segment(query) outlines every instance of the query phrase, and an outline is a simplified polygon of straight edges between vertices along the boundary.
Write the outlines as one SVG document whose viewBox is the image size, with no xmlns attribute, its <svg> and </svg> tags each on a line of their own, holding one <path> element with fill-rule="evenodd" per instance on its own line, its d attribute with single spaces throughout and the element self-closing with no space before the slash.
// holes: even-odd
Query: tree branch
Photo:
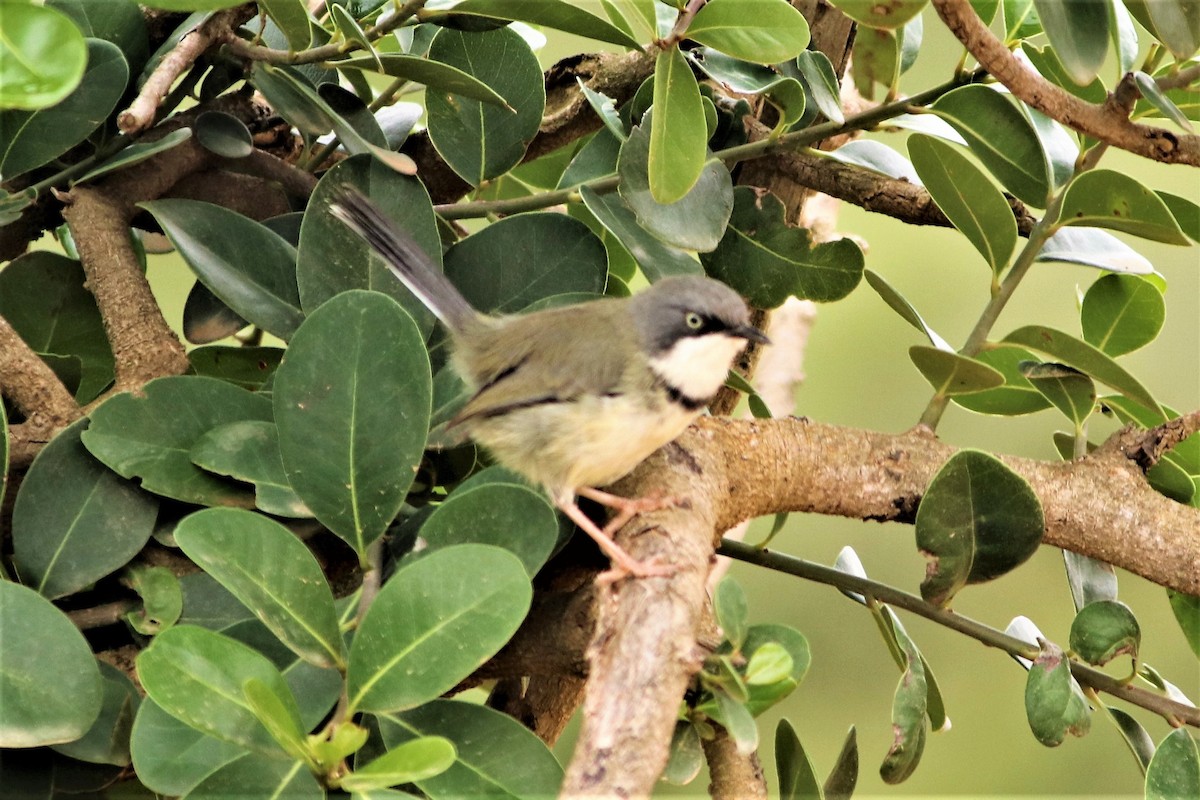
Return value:
<svg viewBox="0 0 1200 800">
<path fill-rule="evenodd" d="M 982 66 L 1019 99 L 1072 129 L 1111 145 L 1141 156 L 1166 163 L 1178 163 L 1200 166 L 1200 136 L 1193 134 L 1178 134 L 1164 129 L 1137 124 L 1128 120 L 1129 108 L 1112 94 L 1104 104 L 1093 104 L 1082 100 L 1043 78 L 1022 64 L 1006 46 L 994 36 L 976 13 L 968 0 L 932 0 L 932 4 L 945 24 Z"/>
<path fill-rule="evenodd" d="M 764 800 L 768 797 L 766 781 L 757 752 L 746 754 L 738 752 L 736 743 L 722 727 L 714 725 L 717 729 L 714 739 L 702 739 L 701 743 L 710 772 L 709 796 L 716 800 Z"/>
</svg>

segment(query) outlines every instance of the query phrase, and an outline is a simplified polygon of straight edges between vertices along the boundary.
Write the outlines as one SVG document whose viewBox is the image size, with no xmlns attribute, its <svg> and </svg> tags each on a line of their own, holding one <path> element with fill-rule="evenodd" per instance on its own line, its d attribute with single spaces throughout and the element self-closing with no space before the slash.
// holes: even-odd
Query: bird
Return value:
<svg viewBox="0 0 1200 800">
<path fill-rule="evenodd" d="M 368 243 L 395 275 L 447 328 L 452 348 L 451 363 L 473 393 L 447 427 L 460 429 L 498 462 L 545 489 L 556 507 L 593 539 L 612 564 L 598 581 L 667 576 L 675 570 L 653 558 L 641 562 L 615 543 L 612 535 L 637 514 L 661 508 L 674 502 L 657 497 L 625 498 L 599 489 L 625 476 L 657 449 L 677 438 L 703 411 L 724 384 L 733 361 L 750 342 L 769 344 L 767 336 L 751 323 L 747 302 L 727 284 L 702 276 L 667 276 L 630 297 L 604 298 L 522 314 L 494 315 L 477 311 L 410 236 L 361 191 L 347 183 L 335 190 L 328 211 Z M 580 495 L 616 511 L 603 529 L 578 507 Z"/>
</svg>

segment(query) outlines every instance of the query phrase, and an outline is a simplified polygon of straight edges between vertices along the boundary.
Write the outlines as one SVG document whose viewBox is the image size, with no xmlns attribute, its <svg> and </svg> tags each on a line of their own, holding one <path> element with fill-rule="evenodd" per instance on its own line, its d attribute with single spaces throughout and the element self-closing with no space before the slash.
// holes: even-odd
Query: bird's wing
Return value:
<svg viewBox="0 0 1200 800">
<path fill-rule="evenodd" d="M 606 395 L 618 394 L 627 389 L 630 355 L 640 357 L 632 325 L 621 323 L 623 308 L 615 305 L 611 310 L 592 308 L 580 317 L 578 307 L 568 307 L 504 320 L 502 327 L 491 332 L 485 341 L 458 349 L 461 354 L 475 352 L 475 358 L 463 358 L 463 366 L 480 388 L 450 424 L 456 425 L 473 418 L 497 416 L 517 409 L 553 403 L 573 402 L 585 394 Z M 489 364 L 488 370 L 479 369 L 478 364 Z"/>
</svg>

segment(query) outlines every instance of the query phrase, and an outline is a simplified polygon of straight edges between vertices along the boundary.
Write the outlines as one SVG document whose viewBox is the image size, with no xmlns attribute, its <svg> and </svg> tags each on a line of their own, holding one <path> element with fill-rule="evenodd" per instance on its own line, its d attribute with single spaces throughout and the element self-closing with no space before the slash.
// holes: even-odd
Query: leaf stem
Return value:
<svg viewBox="0 0 1200 800">
<path fill-rule="evenodd" d="M 1037 645 L 1022 640 L 970 618 L 939 607 L 889 585 L 843 572 L 837 569 L 783 554 L 759 549 L 751 545 L 725 538 L 717 549 L 717 554 L 862 595 L 908 611 L 1015 656 L 1033 660 L 1040 650 Z M 1073 676 L 1082 683 L 1098 691 L 1107 693 L 1160 715 L 1173 724 L 1185 724 L 1200 728 L 1200 710 L 1147 690 L 1127 685 L 1103 672 L 1073 660 L 1069 663 Z"/>
</svg>

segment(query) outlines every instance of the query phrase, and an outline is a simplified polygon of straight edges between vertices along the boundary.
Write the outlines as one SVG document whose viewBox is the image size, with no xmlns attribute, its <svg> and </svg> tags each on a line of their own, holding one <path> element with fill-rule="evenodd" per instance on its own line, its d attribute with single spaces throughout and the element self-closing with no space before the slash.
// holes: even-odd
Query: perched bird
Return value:
<svg viewBox="0 0 1200 800">
<path fill-rule="evenodd" d="M 703 277 L 670 277 L 631 297 L 603 299 L 519 315 L 487 315 L 475 310 L 410 237 L 361 192 L 347 185 L 336 194 L 330 212 L 359 234 L 382 257 L 399 280 L 448 327 L 453 349 L 452 363 L 474 394 L 449 425 L 459 426 L 499 462 L 545 488 L 558 508 L 593 538 L 614 565 L 601 580 L 671 574 L 671 568 L 656 561 L 637 561 L 612 540 L 612 534 L 637 513 L 663 507 L 661 498 L 627 499 L 596 489 L 620 479 L 658 448 L 676 438 L 703 410 L 724 383 L 733 360 L 749 341 L 768 343 L 766 336 L 749 323 L 749 311 L 743 299 L 725 284 Z M 584 496 L 618 511 L 603 530 L 579 509 L 576 496 Z"/>
</svg>

